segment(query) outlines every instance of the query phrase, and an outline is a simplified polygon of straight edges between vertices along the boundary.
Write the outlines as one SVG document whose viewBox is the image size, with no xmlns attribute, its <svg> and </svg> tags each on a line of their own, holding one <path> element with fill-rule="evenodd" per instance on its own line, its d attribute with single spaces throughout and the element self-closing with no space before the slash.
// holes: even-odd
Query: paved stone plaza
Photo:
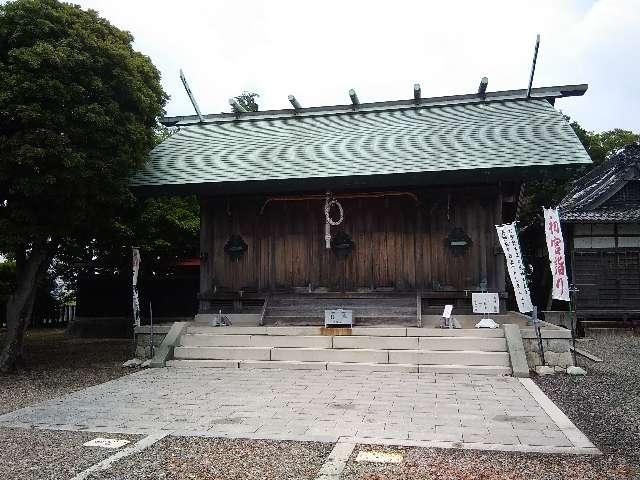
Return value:
<svg viewBox="0 0 640 480">
<path fill-rule="evenodd" d="M 31 407 L 0 416 L 0 426 L 138 434 L 165 433 L 184 435 L 329 441 L 350 438 L 357 442 L 444 446 L 529 451 L 597 452 L 593 446 L 529 379 L 520 382 L 517 378 L 474 375 L 414 374 L 324 371 L 215 369 L 201 368 L 167 368 L 146 370 Z"/>
</svg>

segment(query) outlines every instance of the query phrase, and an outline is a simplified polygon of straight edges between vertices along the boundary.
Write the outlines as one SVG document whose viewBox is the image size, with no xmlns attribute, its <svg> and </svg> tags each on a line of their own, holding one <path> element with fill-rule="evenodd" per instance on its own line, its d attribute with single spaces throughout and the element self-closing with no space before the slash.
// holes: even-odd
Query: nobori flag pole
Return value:
<svg viewBox="0 0 640 480">
<path fill-rule="evenodd" d="M 134 344 L 134 351 L 135 353 L 136 342 L 135 329 L 140 326 L 140 309 L 137 284 L 140 262 L 140 258 L 139 247 L 132 247 L 132 300 L 133 322 L 133 327 L 134 333 L 132 337 Z"/>
<path fill-rule="evenodd" d="M 153 318 L 152 305 L 150 301 L 149 304 L 150 326 L 150 358 L 154 357 L 154 343 L 153 335 L 154 337 L 153 322 Z"/>
<path fill-rule="evenodd" d="M 579 292 L 579 291 L 574 284 L 571 284 L 569 290 L 570 294 L 569 307 L 569 311 L 571 324 L 572 346 L 573 346 L 572 353 L 573 361 L 575 366 L 577 366 L 576 343 L 577 317 L 577 313 L 575 309 L 575 294 Z"/>
<path fill-rule="evenodd" d="M 139 247 L 132 247 L 132 283 L 133 305 L 132 303 L 133 311 L 133 315 L 134 327 L 140 327 L 140 310 L 138 292 L 137 284 L 138 280 L 138 276 L 141 258 L 140 256 Z"/>
</svg>

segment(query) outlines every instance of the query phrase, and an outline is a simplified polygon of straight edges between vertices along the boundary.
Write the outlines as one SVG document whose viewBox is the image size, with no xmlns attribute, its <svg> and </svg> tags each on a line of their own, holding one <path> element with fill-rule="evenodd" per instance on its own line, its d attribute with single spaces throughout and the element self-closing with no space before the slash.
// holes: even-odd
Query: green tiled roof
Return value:
<svg viewBox="0 0 640 480">
<path fill-rule="evenodd" d="M 483 100 L 426 102 L 417 106 L 412 102 L 362 105 L 356 110 L 346 106 L 329 110 L 314 109 L 306 113 L 287 111 L 257 113 L 245 118 L 207 117 L 205 123 L 197 123 L 188 116 L 177 120 L 179 130 L 153 150 L 146 166 L 131 178 L 132 187 L 143 187 L 205 184 L 212 185 L 283 180 L 446 172 L 591 163 L 589 157 L 571 128 L 547 98 L 522 98 L 514 95 Z"/>
</svg>

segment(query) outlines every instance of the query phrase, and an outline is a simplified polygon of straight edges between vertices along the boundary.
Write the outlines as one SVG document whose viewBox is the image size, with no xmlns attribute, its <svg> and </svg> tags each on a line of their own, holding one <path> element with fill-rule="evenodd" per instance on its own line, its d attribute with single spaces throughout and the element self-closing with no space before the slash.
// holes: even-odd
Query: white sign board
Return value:
<svg viewBox="0 0 640 480">
<path fill-rule="evenodd" d="M 131 441 L 120 439 L 110 439 L 98 437 L 94 439 L 83 444 L 84 446 L 93 447 L 99 447 L 103 448 L 116 449 L 120 448 L 125 445 L 127 445 Z"/>
<path fill-rule="evenodd" d="M 325 327 L 332 325 L 353 325 L 352 314 L 352 310 L 335 309 L 337 310 L 325 310 Z"/>
<path fill-rule="evenodd" d="M 472 308 L 474 313 L 499 313 L 499 298 L 498 293 L 472 293 Z"/>
<path fill-rule="evenodd" d="M 453 309 L 453 305 L 445 305 L 445 306 L 442 317 L 447 319 L 451 317 L 452 309 Z"/>
<path fill-rule="evenodd" d="M 398 451 L 386 451 L 378 450 L 366 451 L 360 450 L 356 458 L 356 462 L 361 463 L 361 462 L 382 463 L 401 463 L 404 457 L 402 453 Z"/>
<path fill-rule="evenodd" d="M 552 298 L 565 301 L 569 301 L 569 287 L 565 261 L 563 237 L 560 224 L 559 214 L 557 209 L 543 209 L 545 224 L 545 232 L 551 271 L 553 280 L 552 289 Z"/>
<path fill-rule="evenodd" d="M 505 255 L 508 271 L 513 287 L 519 311 L 522 313 L 532 312 L 533 308 L 530 293 L 526 280 L 524 266 L 519 242 L 514 223 L 502 225 L 496 225 L 499 240 Z"/>
</svg>

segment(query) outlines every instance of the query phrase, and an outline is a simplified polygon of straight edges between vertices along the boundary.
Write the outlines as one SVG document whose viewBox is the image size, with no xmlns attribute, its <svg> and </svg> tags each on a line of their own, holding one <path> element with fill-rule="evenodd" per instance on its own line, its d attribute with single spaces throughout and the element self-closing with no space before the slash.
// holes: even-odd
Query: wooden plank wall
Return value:
<svg viewBox="0 0 640 480">
<path fill-rule="evenodd" d="M 201 246 L 202 250 L 201 291 L 206 292 L 214 285 L 234 290 L 245 289 L 267 290 L 322 286 L 334 290 L 353 290 L 359 288 L 392 288 L 397 290 L 432 289 L 464 290 L 478 287 L 485 277 L 491 289 L 498 289 L 494 248 L 497 243 L 494 225 L 500 222 L 497 204 L 497 187 L 467 188 L 461 189 L 433 189 L 418 192 L 420 203 L 407 196 L 373 198 L 341 199 L 345 215 L 343 225 L 331 228 L 334 234 L 341 228 L 350 235 L 355 243 L 352 254 L 345 259 L 340 259 L 324 246 L 324 202 L 316 200 L 272 202 L 259 214 L 266 197 L 201 198 Z M 445 239 L 454 227 L 462 227 L 472 240 L 472 249 L 463 257 L 455 257 L 445 246 Z M 231 234 L 240 234 L 248 245 L 248 250 L 240 261 L 231 261 L 224 252 L 224 245 Z"/>
</svg>

